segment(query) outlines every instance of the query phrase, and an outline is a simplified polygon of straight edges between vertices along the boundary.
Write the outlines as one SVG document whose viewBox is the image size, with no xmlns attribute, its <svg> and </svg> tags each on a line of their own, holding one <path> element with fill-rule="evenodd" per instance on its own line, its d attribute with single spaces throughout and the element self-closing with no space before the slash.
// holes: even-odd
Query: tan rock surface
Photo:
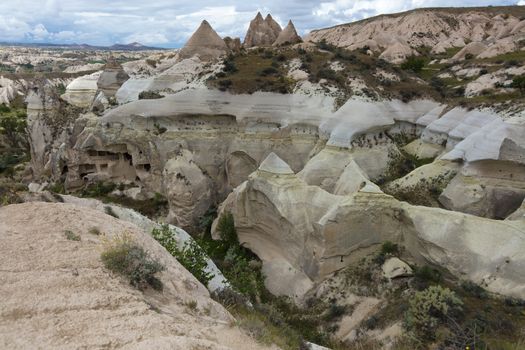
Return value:
<svg viewBox="0 0 525 350">
<path fill-rule="evenodd" d="M 264 349 L 231 325 L 232 317 L 222 306 L 210 299 L 207 290 L 151 237 L 133 225 L 91 209 L 65 204 L 37 203 L 24 203 L 0 208 L 0 299 L 0 349 L 23 349 L 46 348 L 63 349 L 74 348 L 177 349 L 186 350 L 192 348 L 221 349 Z M 161 293 L 150 289 L 142 292 L 132 287 L 127 280 L 108 271 L 100 261 L 101 237 L 88 232 L 91 227 L 96 227 L 108 237 L 127 232 L 155 258 L 167 268 L 159 275 L 164 287 Z M 63 230 L 70 230 L 81 237 L 79 242 L 66 239 Z M 191 310 L 186 304 L 194 301 L 198 304 L 196 310 Z"/>
<path fill-rule="evenodd" d="M 270 14 L 264 19 L 259 11 L 256 16 L 250 23 L 249 28 L 245 37 L 244 44 L 246 48 L 257 46 L 270 46 L 274 43 L 282 29 L 281 28 L 278 23 L 274 21 Z"/>
<path fill-rule="evenodd" d="M 203 20 L 198 28 L 185 45 L 179 52 L 179 59 L 185 59 L 197 55 L 201 60 L 206 61 L 216 58 L 224 54 L 228 51 L 228 47 L 224 41 L 215 31 L 207 21 Z"/>
<path fill-rule="evenodd" d="M 302 41 L 301 37 L 298 35 L 294 25 L 292 21 L 290 20 L 285 28 L 279 34 L 279 35 L 273 44 L 275 46 L 286 44 L 293 44 L 298 43 Z"/>
</svg>

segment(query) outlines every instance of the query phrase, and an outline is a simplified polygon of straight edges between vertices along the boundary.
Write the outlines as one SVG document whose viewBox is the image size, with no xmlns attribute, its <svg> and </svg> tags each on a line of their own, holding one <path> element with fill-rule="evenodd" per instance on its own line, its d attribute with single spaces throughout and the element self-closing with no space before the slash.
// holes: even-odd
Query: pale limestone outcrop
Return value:
<svg viewBox="0 0 525 350">
<path fill-rule="evenodd" d="M 235 349 L 267 349 L 236 327 L 232 327 L 233 317 L 218 303 L 212 300 L 205 287 L 146 232 L 134 225 L 92 209 L 75 205 L 37 202 L 0 207 L 0 261 L 3 267 L 0 277 L 4 282 L 0 287 L 2 320 L 0 324 L 0 347 L 7 349 L 33 349 L 37 343 L 40 348 L 68 348 L 72 347 L 93 348 L 107 347 L 145 349 L 186 349 L 198 347 L 222 350 Z M 141 291 L 131 286 L 128 280 L 106 269 L 100 257 L 103 240 L 127 233 L 132 239 L 166 268 L 157 276 L 163 284 L 162 291 L 147 290 Z M 68 240 L 65 235 L 64 230 L 69 230 L 79 237 L 78 241 Z M 197 305 L 194 311 L 188 312 L 187 304 L 191 302 Z M 91 228 L 97 228 L 103 235 L 90 234 Z"/>
<path fill-rule="evenodd" d="M 432 9 L 422 9 L 389 15 L 382 15 L 355 22 L 317 30 L 313 30 L 305 37 L 305 41 L 317 43 L 323 40 L 333 45 L 353 50 L 365 47 L 369 47 L 373 52 L 378 52 L 387 60 L 397 63 L 411 54 L 410 50 L 422 47 L 431 47 L 434 54 L 445 54 L 449 48 L 466 47 L 451 60 L 463 60 L 467 53 L 481 57 L 490 57 L 515 50 L 514 42 L 520 41 L 523 25 L 511 12 L 506 16 L 494 16 L 488 11 L 466 8 L 453 13 L 446 10 Z"/>
<path fill-rule="evenodd" d="M 446 268 L 455 275 L 482 284 L 490 291 L 513 296 L 525 296 L 524 277 L 520 270 L 525 264 L 525 227 L 517 221 L 502 222 L 434 208 L 412 206 L 380 193 L 358 192 L 348 196 L 333 195 L 315 186 L 310 186 L 293 174 L 274 174 L 258 170 L 233 192 L 221 207 L 220 212 L 230 211 L 234 216 L 239 239 L 262 259 L 268 286 L 272 292 L 289 295 L 299 299 L 308 285 L 324 279 L 329 274 L 345 266 L 349 256 L 363 248 L 389 240 L 403 244 L 416 261 L 426 261 Z M 287 271 L 275 267 L 284 265 L 289 267 Z"/>
<path fill-rule="evenodd" d="M 486 124 L 469 135 L 441 158 L 445 160 L 461 161 L 465 163 L 461 171 L 440 196 L 440 200 L 446 208 L 493 218 L 504 218 L 517 209 L 525 196 L 525 125 L 505 122 L 498 118 Z"/>
<path fill-rule="evenodd" d="M 66 92 L 60 97 L 72 105 L 78 107 L 85 108 L 90 107 L 92 103 L 98 90 L 97 83 L 102 73 L 100 70 L 99 72 L 93 73 L 89 75 L 82 76 L 75 79 L 66 87 Z"/>
<path fill-rule="evenodd" d="M 389 279 L 393 279 L 401 277 L 405 277 L 412 276 L 413 272 L 412 268 L 405 262 L 400 259 L 396 257 L 393 257 L 386 260 L 381 267 L 383 272 L 383 276 Z"/>
<path fill-rule="evenodd" d="M 279 34 L 277 38 L 272 45 L 277 46 L 287 44 L 294 44 L 298 43 L 302 41 L 301 37 L 298 35 L 294 25 L 292 21 L 290 19 L 287 25 Z"/>
<path fill-rule="evenodd" d="M 180 60 L 190 58 L 197 55 L 202 61 L 207 61 L 215 59 L 227 53 L 228 47 L 224 41 L 215 31 L 207 21 L 203 20 L 198 28 L 190 38 L 183 48 L 179 51 L 178 55 Z"/>
<path fill-rule="evenodd" d="M 204 215 L 210 204 L 213 198 L 212 186 L 211 181 L 196 164 L 190 151 L 186 150 L 182 150 L 180 154 L 166 162 L 163 172 L 163 187 L 169 202 L 170 212 L 168 220 L 185 229 L 195 227 L 198 219 Z"/>
<path fill-rule="evenodd" d="M 417 52 L 411 48 L 408 44 L 400 42 L 395 42 L 390 45 L 383 51 L 379 57 L 380 58 L 395 64 L 398 64 L 403 62 L 409 57 L 417 54 Z"/>
<path fill-rule="evenodd" d="M 468 44 L 451 58 L 450 61 L 457 61 L 464 60 L 469 57 L 475 57 L 487 50 L 487 45 L 481 42 L 472 42 Z"/>
<path fill-rule="evenodd" d="M 370 181 L 367 175 L 363 171 L 357 164 L 354 160 L 351 160 L 346 166 L 341 174 L 338 179 L 332 192 L 337 195 L 349 195 L 360 191 L 376 193 L 382 193 L 381 189 L 377 185 Z"/>
<path fill-rule="evenodd" d="M 251 21 L 247 32 L 244 41 L 244 46 L 248 48 L 256 46 L 271 46 L 275 42 L 282 30 L 279 24 L 272 18 L 269 13 L 264 20 L 260 12 L 258 12 L 255 18 Z"/>
</svg>

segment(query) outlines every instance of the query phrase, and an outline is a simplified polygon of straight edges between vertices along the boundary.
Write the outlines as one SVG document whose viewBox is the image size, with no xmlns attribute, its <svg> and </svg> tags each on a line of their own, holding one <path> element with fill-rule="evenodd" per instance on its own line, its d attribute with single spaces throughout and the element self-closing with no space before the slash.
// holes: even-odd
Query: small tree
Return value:
<svg viewBox="0 0 525 350">
<path fill-rule="evenodd" d="M 405 70 L 410 70 L 416 73 L 420 72 L 424 66 L 425 63 L 423 59 L 415 56 L 409 56 L 406 61 L 401 64 L 401 68 Z"/>
<path fill-rule="evenodd" d="M 519 76 L 515 76 L 512 81 L 511 86 L 513 88 L 515 88 L 519 90 L 522 95 L 524 95 L 525 93 L 525 75 L 521 75 Z"/>
</svg>

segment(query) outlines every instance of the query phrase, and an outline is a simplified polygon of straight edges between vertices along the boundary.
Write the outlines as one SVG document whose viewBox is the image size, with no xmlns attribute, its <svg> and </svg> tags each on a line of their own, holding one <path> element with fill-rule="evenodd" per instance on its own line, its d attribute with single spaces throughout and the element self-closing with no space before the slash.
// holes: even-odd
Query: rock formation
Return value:
<svg viewBox="0 0 525 350">
<path fill-rule="evenodd" d="M 244 42 L 244 46 L 248 48 L 256 46 L 271 46 L 275 42 L 282 30 L 279 24 L 272 18 L 269 13 L 264 20 L 260 12 L 258 12 L 256 16 L 250 23 L 249 28 L 246 34 Z"/>
<path fill-rule="evenodd" d="M 273 44 L 275 46 L 277 46 L 287 44 L 293 44 L 298 43 L 302 41 L 301 37 L 298 35 L 294 25 L 293 24 L 291 20 L 290 20 L 285 28 L 279 34 L 279 35 Z"/>
<path fill-rule="evenodd" d="M 97 82 L 97 86 L 100 91 L 102 91 L 107 98 L 114 98 L 117 91 L 122 85 L 126 81 L 129 79 L 128 74 L 124 71 L 122 67 L 114 58 L 110 58 L 104 67 L 103 71 L 100 76 Z"/>
<path fill-rule="evenodd" d="M 240 39 L 241 38 L 232 38 L 228 36 L 223 39 L 227 46 L 229 50 L 230 51 L 236 53 L 240 51 L 242 46 Z"/>
<path fill-rule="evenodd" d="M 427 208 L 408 205 L 378 191 L 367 192 L 366 186 L 354 192 L 343 195 L 333 195 L 316 186 L 308 185 L 286 167 L 282 160 L 271 154 L 256 172 L 230 195 L 220 208 L 220 213 L 229 212 L 233 214 L 240 241 L 257 254 L 263 261 L 263 267 L 269 290 L 278 295 L 282 294 L 301 299 L 309 288 L 333 272 L 345 266 L 353 254 L 357 254 L 361 250 L 385 241 L 402 242 L 415 260 L 443 266 L 459 278 L 468 278 L 494 292 L 519 297 L 525 296 L 525 276 L 519 272 L 525 265 L 525 226 L 518 221 L 501 222 L 435 208 Z"/>
<path fill-rule="evenodd" d="M 452 11 L 448 9 L 419 9 L 391 15 L 382 15 L 351 23 L 328 28 L 310 31 L 304 41 L 317 42 L 324 40 L 331 44 L 353 50 L 366 47 L 381 54 L 384 59 L 396 63 L 413 53 L 413 49 L 421 47 L 432 47 L 432 53 L 445 53 L 447 49 L 464 47 L 469 42 L 464 51 L 457 54 L 454 60 L 462 60 L 468 52 L 473 57 L 485 58 L 499 55 L 516 50 L 515 42 L 519 41 L 525 29 L 523 22 L 510 9 L 473 9 L 465 8 Z"/>
<path fill-rule="evenodd" d="M 25 203 L 0 208 L 0 262 L 3 267 L 0 277 L 4 282 L 1 288 L 2 302 L 0 309 L 3 320 L 0 324 L 0 347 L 8 349 L 40 347 L 45 348 L 66 348 L 70 346 L 92 348 L 106 347 L 110 343 L 115 347 L 187 349 L 197 347 L 220 349 L 266 349 L 252 338 L 242 333 L 239 328 L 230 326 L 235 320 L 221 305 L 211 299 L 206 288 L 146 232 L 133 225 L 92 209 L 69 204 Z M 166 269 L 158 276 L 163 284 L 163 290 L 159 292 L 149 289 L 143 292 L 132 287 L 128 280 L 107 270 L 100 259 L 102 241 L 126 233 Z M 64 233 L 68 229 L 79 240 L 69 240 Z M 89 232 L 91 228 L 99 229 L 103 237 Z M 194 311 L 188 312 L 189 302 L 197 304 Z"/>
<path fill-rule="evenodd" d="M 85 108 L 89 107 L 92 103 L 98 90 L 98 86 L 97 83 L 102 73 L 101 72 L 97 72 L 92 74 L 79 77 L 75 79 L 66 87 L 66 91 L 61 97 L 70 104 L 81 108 Z"/>
<path fill-rule="evenodd" d="M 219 57 L 227 53 L 228 48 L 224 40 L 220 37 L 206 20 L 201 22 L 199 27 L 193 34 L 183 48 L 179 51 L 179 59 L 186 59 L 194 56 L 198 56 L 203 61 L 208 61 Z"/>
</svg>

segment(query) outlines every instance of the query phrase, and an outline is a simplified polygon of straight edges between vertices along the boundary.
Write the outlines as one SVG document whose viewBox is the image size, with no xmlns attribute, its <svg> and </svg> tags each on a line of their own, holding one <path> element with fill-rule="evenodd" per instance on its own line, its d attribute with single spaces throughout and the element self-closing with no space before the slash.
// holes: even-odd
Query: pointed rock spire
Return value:
<svg viewBox="0 0 525 350">
<path fill-rule="evenodd" d="M 268 14 L 266 18 L 265 17 L 265 21 L 272 30 L 275 35 L 276 39 L 282 31 L 282 29 L 280 25 L 275 21 L 271 15 L 272 14 Z"/>
<path fill-rule="evenodd" d="M 188 58 L 197 55 L 202 60 L 210 60 L 218 57 L 226 53 L 228 49 L 226 44 L 223 39 L 219 36 L 207 21 L 203 20 L 198 28 L 190 38 L 183 48 L 179 53 L 179 58 Z"/>
<path fill-rule="evenodd" d="M 268 172 L 268 173 L 279 174 L 285 175 L 294 174 L 290 166 L 274 153 L 272 151 L 261 164 L 257 170 Z"/>
<path fill-rule="evenodd" d="M 275 46 L 279 45 L 288 44 L 286 43 L 293 44 L 298 43 L 303 41 L 299 35 L 298 35 L 294 25 L 292 21 L 290 20 L 289 19 L 288 25 L 280 33 L 273 45 Z"/>
<path fill-rule="evenodd" d="M 264 20 L 262 16 L 259 11 L 256 16 L 250 23 L 249 28 L 245 37 L 244 45 L 245 47 L 262 46 L 271 46 L 281 31 L 279 24 L 273 20 L 270 14 Z"/>
</svg>

